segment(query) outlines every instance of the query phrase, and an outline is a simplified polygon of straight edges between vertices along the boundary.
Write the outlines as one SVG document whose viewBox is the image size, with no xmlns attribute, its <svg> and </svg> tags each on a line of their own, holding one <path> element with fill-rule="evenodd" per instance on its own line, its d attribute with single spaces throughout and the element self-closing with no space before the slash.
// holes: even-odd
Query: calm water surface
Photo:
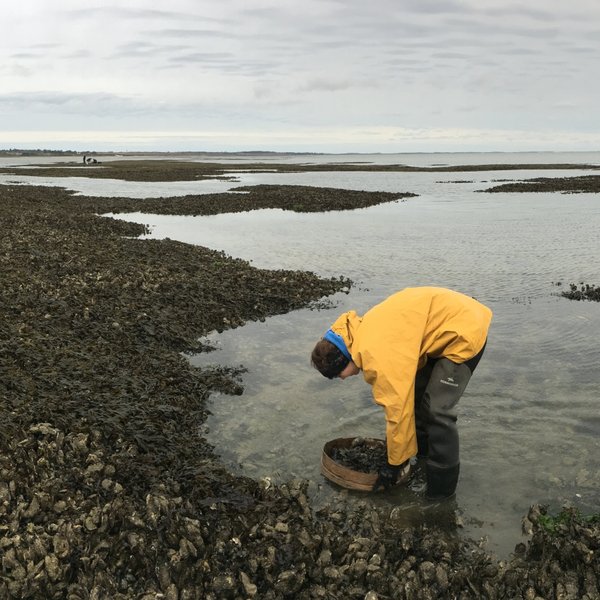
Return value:
<svg viewBox="0 0 600 600">
<path fill-rule="evenodd" d="M 457 497 L 467 536 L 487 538 L 488 548 L 507 555 L 521 539 L 520 520 L 534 501 L 558 507 L 566 501 L 586 511 L 600 511 L 599 482 L 600 418 L 598 408 L 600 304 L 561 299 L 557 282 L 600 284 L 600 196 L 589 194 L 478 194 L 495 179 L 575 175 L 583 172 L 493 172 L 485 173 L 374 173 L 240 174 L 241 184 L 280 183 L 419 193 L 419 197 L 354 211 L 307 214 L 270 210 L 204 217 L 177 217 L 136 214 L 124 217 L 152 225 L 150 237 L 175 239 L 219 249 L 265 268 L 306 269 L 324 276 L 346 275 L 357 283 L 350 293 L 333 296 L 334 307 L 317 310 L 299 310 L 207 338 L 219 350 L 193 358 L 195 364 L 245 365 L 242 397 L 214 396 L 207 436 L 233 470 L 254 477 L 309 478 L 316 503 L 324 501 L 336 491 L 318 472 L 323 443 L 338 436 L 384 436 L 383 411 L 371 401 L 370 388 L 359 376 L 343 381 L 327 381 L 308 365 L 312 347 L 340 312 L 351 309 L 362 312 L 404 286 L 442 285 L 471 294 L 494 310 L 487 351 L 458 406 L 461 441 L 461 476 Z M 418 521 L 424 508 L 410 490 L 399 490 L 388 496 L 349 495 L 387 505 L 404 505 L 407 521 Z M 522 162 L 599 162 L 599 153 L 579 157 L 518 155 Z M 453 164 L 500 162 L 502 156 L 472 155 Z M 416 155 L 424 164 L 445 163 L 455 155 Z M 106 182 L 97 180 L 85 192 L 101 195 Z M 149 195 L 152 184 L 136 184 Z M 515 155 L 505 156 L 504 162 L 516 162 Z M 178 184 L 159 184 L 176 191 Z"/>
</svg>

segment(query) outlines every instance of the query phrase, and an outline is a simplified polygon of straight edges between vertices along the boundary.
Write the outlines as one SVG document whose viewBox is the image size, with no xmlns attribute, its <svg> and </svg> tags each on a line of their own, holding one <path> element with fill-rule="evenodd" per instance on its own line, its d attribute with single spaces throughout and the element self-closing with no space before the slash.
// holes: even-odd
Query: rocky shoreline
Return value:
<svg viewBox="0 0 600 600">
<path fill-rule="evenodd" d="M 431 518 L 411 529 L 399 527 L 396 513 L 373 508 L 367 500 L 347 505 L 343 496 L 319 511 L 310 506 L 304 480 L 279 486 L 229 474 L 198 432 L 208 413 L 211 393 L 241 393 L 236 373 L 222 369 L 202 370 L 191 366 L 183 353 L 200 350 L 197 339 L 206 334 L 305 306 L 352 285 L 347 279 L 323 279 L 306 272 L 261 270 L 217 252 L 172 241 L 138 240 L 145 226 L 96 216 L 100 213 L 147 209 L 147 200 L 82 198 L 59 188 L 0 185 L 0 259 L 2 283 L 0 290 L 0 419 L 0 598 L 191 600 L 257 599 L 516 598 L 600 598 L 599 566 L 600 522 L 566 509 L 558 515 L 547 515 L 542 507 L 533 507 L 523 523 L 532 536 L 509 560 L 499 560 L 452 530 L 452 506 L 431 506 Z M 310 210 L 287 190 L 255 189 L 246 196 L 239 210 L 266 206 Z M 178 199 L 170 210 L 221 210 L 241 200 L 240 198 Z M 319 189 L 311 202 L 341 208 L 342 197 Z M 360 192 L 346 208 L 397 199 Z"/>
</svg>

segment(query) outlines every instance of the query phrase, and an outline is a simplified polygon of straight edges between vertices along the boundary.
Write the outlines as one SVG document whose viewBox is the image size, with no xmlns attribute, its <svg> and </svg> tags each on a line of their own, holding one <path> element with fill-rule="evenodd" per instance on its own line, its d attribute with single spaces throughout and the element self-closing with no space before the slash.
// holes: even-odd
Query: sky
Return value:
<svg viewBox="0 0 600 600">
<path fill-rule="evenodd" d="M 36 148 L 111 151 L 239 151 L 262 150 L 297 152 L 587 151 L 600 149 L 600 2 L 596 0 L 308 0 L 180 0 L 158 1 L 21 0 L 3 4 L 0 73 L 0 148 Z"/>
</svg>

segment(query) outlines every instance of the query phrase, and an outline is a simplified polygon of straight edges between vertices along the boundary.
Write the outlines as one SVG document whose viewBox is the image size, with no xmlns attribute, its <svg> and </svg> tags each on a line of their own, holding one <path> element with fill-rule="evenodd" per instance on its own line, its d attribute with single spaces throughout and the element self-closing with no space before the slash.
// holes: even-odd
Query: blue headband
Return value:
<svg viewBox="0 0 600 600">
<path fill-rule="evenodd" d="M 348 360 L 353 360 L 350 354 L 342 337 L 329 329 L 323 337 L 323 339 L 330 342 L 339 349 L 342 353 Z"/>
</svg>

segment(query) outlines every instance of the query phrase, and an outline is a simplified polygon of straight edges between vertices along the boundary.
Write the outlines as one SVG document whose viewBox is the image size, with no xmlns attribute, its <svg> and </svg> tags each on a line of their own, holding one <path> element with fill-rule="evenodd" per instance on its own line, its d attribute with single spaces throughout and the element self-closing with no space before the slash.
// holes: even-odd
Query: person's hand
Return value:
<svg viewBox="0 0 600 600">
<path fill-rule="evenodd" d="M 402 465 L 392 465 L 386 462 L 379 470 L 377 479 L 373 486 L 372 490 L 377 491 L 380 489 L 387 490 L 395 484 L 398 478 Z"/>
</svg>

